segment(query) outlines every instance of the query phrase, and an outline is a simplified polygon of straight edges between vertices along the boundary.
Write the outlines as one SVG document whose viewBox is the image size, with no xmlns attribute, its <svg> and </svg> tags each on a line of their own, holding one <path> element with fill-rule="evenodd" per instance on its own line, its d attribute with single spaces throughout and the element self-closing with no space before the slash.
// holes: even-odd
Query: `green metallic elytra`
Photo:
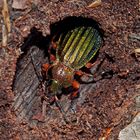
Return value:
<svg viewBox="0 0 140 140">
<path fill-rule="evenodd" d="M 63 62 L 63 64 L 76 70 L 81 68 L 93 58 L 99 49 L 102 43 L 102 39 L 97 30 L 92 27 L 78 27 L 74 29 L 64 34 L 64 33 L 61 34 L 57 42 L 56 41 L 57 45 L 56 56 L 59 61 L 62 62 Z"/>
</svg>

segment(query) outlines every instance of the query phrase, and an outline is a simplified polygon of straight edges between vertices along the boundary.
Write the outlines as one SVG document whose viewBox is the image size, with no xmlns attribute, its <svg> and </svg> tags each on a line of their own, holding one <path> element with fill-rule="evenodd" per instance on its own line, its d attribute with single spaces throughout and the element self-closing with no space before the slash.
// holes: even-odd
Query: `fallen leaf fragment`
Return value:
<svg viewBox="0 0 140 140">
<path fill-rule="evenodd" d="M 101 0 L 97 0 L 95 1 L 89 5 L 88 4 L 88 8 L 94 8 L 101 5 L 102 1 Z"/>
</svg>

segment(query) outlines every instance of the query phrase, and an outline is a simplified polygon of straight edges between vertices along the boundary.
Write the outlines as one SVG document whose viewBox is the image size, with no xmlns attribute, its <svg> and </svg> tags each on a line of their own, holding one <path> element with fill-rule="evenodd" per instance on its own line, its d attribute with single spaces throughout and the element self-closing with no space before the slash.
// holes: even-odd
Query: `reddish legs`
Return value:
<svg viewBox="0 0 140 140">
<path fill-rule="evenodd" d="M 57 44 L 52 41 L 51 44 L 52 42 L 52 48 L 55 49 L 57 48 Z"/>
<path fill-rule="evenodd" d="M 57 44 L 52 41 L 50 46 L 48 50 L 49 53 L 51 53 L 51 49 L 52 49 L 56 50 L 57 46 Z"/>
<path fill-rule="evenodd" d="M 44 98 L 42 108 L 42 112 L 37 113 L 37 114 L 32 117 L 33 120 L 38 120 L 40 122 L 44 122 L 45 121 L 46 111 L 46 107 L 49 101 L 47 100 L 49 99 L 45 100 Z M 50 103 L 53 102 L 55 102 L 56 105 L 59 109 L 62 114 L 63 117 L 66 123 L 68 123 L 69 122 L 66 117 L 66 114 L 61 105 L 61 103 L 60 103 L 58 98 L 56 97 L 58 96 L 54 96 L 51 100 Z"/>
<path fill-rule="evenodd" d="M 82 76 L 83 74 L 83 72 L 79 70 L 80 71 L 76 71 L 75 74 L 79 76 Z"/>
<path fill-rule="evenodd" d="M 73 104 L 75 100 L 74 100 L 77 96 L 78 98 L 79 92 L 78 91 L 80 87 L 80 85 L 75 79 L 72 83 L 72 87 L 76 90 L 70 94 L 71 103 L 67 110 L 67 112 L 71 109 L 74 111 L 75 114 L 75 110 L 73 109 L 72 108 L 73 108 Z M 81 75 L 80 72 L 79 74 Z"/>
<path fill-rule="evenodd" d="M 93 73 L 93 69 L 91 73 L 91 74 L 84 72 L 80 70 L 76 71 L 75 74 L 79 76 L 84 76 L 84 75 L 90 78 L 93 78 L 94 77 L 93 74 L 94 72 L 94 75 L 95 75 L 101 64 L 104 60 L 103 58 L 101 61 L 97 61 L 93 63 L 90 63 L 90 62 L 85 65 L 85 67 L 89 69 L 93 67 L 95 67 L 94 71 Z"/>
<path fill-rule="evenodd" d="M 42 65 L 42 70 L 47 72 L 50 66 L 51 65 L 47 63 Z"/>
<path fill-rule="evenodd" d="M 78 95 L 78 91 L 80 87 L 80 85 L 75 79 L 72 83 L 73 88 L 77 91 L 75 91 L 72 93 L 71 94 L 71 99 L 73 99 L 77 97 Z"/>
<path fill-rule="evenodd" d="M 54 96 L 55 98 L 55 103 L 56 105 L 59 109 L 66 123 L 68 123 L 69 122 L 66 116 L 66 113 L 63 109 L 61 103 L 60 103 L 58 98 L 56 97 L 58 96 Z"/>
<path fill-rule="evenodd" d="M 89 69 L 92 68 L 92 67 L 97 65 L 97 66 L 103 61 L 97 61 L 93 63 L 88 62 L 85 66 L 85 67 Z"/>
<path fill-rule="evenodd" d="M 42 73 L 43 80 L 41 85 L 43 86 L 43 81 L 44 83 L 47 78 L 48 69 L 50 68 L 50 64 L 47 63 L 42 65 L 42 69 L 41 73 Z"/>
<path fill-rule="evenodd" d="M 86 76 L 93 77 L 93 75 L 91 74 L 86 73 L 80 70 L 79 70 L 75 72 L 76 75 L 81 76 L 85 75 Z"/>
<path fill-rule="evenodd" d="M 51 54 L 50 55 L 50 61 L 53 62 L 57 59 L 56 58 L 55 55 Z"/>
<path fill-rule="evenodd" d="M 41 86 L 42 90 L 41 95 L 43 99 L 42 108 L 42 112 L 37 113 L 37 114 L 32 117 L 33 120 L 37 120 L 41 122 L 44 122 L 45 120 L 46 112 L 46 108 L 47 102 L 44 94 L 45 92 L 44 82 L 46 80 L 47 73 L 49 68 L 50 68 L 50 64 L 46 63 L 47 64 L 43 64 L 42 67 L 42 73 L 44 80 L 43 82 L 42 80 L 41 82 Z"/>
<path fill-rule="evenodd" d="M 80 86 L 80 85 L 75 79 L 72 83 L 73 88 L 77 89 L 78 90 Z"/>
<path fill-rule="evenodd" d="M 84 66 L 87 68 L 92 68 L 90 67 L 94 66 L 94 63 L 88 63 Z"/>
</svg>

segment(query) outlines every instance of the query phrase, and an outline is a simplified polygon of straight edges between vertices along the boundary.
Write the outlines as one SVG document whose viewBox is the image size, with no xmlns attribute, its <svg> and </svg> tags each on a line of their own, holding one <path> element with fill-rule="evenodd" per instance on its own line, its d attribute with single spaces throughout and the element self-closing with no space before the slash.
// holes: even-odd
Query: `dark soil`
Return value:
<svg viewBox="0 0 140 140">
<path fill-rule="evenodd" d="M 110 140 L 117 139 L 119 131 L 126 126 L 138 112 L 135 108 L 135 97 L 139 95 L 140 71 L 140 62 L 138 57 L 135 53 L 135 49 L 140 47 L 139 39 L 131 35 L 139 36 L 140 28 L 140 21 L 138 13 L 138 1 L 134 0 L 133 2 L 129 0 L 123 1 L 112 1 L 110 0 L 102 2 L 102 5 L 96 8 L 86 8 L 92 1 L 75 0 L 63 1 L 52 0 L 50 1 L 37 1 L 37 3 L 31 3 L 27 9 L 21 11 L 10 8 L 12 27 L 12 31 L 10 35 L 9 46 L 8 48 L 0 48 L 0 128 L 0 139 L 57 139 L 91 139 L 95 140 L 103 137 Z M 48 62 L 48 55 L 45 55 L 50 41 L 48 37 L 51 33 L 50 26 L 51 25 L 70 16 L 84 16 L 95 20 L 99 22 L 101 27 L 105 32 L 104 43 L 103 47 L 101 48 L 97 57 L 97 61 L 105 58 L 95 76 L 96 80 L 101 79 L 95 83 L 81 84 L 80 91 L 80 96 L 74 100 L 73 109 L 69 109 L 67 116 L 71 123 L 66 124 L 61 113 L 54 104 L 47 108 L 45 122 L 39 122 L 35 120 L 32 120 L 32 116 L 37 113 L 42 111 L 42 104 L 40 96 L 39 81 L 32 64 L 30 53 L 31 52 L 38 71 L 40 73 L 41 64 Z M 70 104 L 69 94 L 67 95 L 62 95 L 60 100 L 64 109 L 67 109 Z M 24 50 L 24 54 L 20 54 L 20 50 Z M 42 49 L 46 46 L 46 50 Z M 111 130 L 110 134 L 108 130 Z"/>
</svg>

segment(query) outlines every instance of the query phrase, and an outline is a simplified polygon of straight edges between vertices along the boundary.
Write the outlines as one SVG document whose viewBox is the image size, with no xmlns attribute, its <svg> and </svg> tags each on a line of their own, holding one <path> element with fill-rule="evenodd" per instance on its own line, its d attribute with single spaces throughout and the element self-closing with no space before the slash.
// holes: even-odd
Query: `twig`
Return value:
<svg viewBox="0 0 140 140">
<path fill-rule="evenodd" d="M 102 1 L 101 0 L 97 0 L 93 2 L 89 5 L 88 4 L 88 8 L 94 8 L 101 5 Z"/>
<path fill-rule="evenodd" d="M 8 33 L 11 31 L 10 20 L 8 8 L 7 0 L 3 0 L 3 6 L 2 13 L 3 19 L 2 24 L 3 22 L 2 27 L 2 46 L 7 46 L 8 37 Z"/>
<path fill-rule="evenodd" d="M 0 21 L 2 22 L 2 44 L 3 47 L 7 46 L 8 37 L 6 27 L 4 23 L 3 22 L 4 21 Z"/>
</svg>

